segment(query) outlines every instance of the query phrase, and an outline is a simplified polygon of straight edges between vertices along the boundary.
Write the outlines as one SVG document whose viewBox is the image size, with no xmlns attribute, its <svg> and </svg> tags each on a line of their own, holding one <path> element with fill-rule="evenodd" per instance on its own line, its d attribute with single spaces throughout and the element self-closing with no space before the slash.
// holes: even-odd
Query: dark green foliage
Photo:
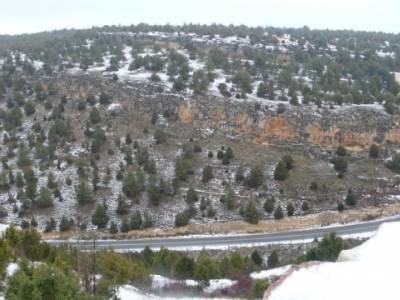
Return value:
<svg viewBox="0 0 400 300">
<path fill-rule="evenodd" d="M 262 185 L 263 183 L 264 177 L 263 173 L 260 168 L 256 166 L 251 169 L 250 173 L 247 177 L 245 181 L 246 186 L 250 187 L 251 188 L 256 188 Z"/>
<path fill-rule="evenodd" d="M 24 110 L 26 115 L 29 116 L 34 114 L 35 112 L 36 111 L 34 106 L 32 102 L 31 101 L 27 101 L 24 106 Z"/>
<path fill-rule="evenodd" d="M 326 235 L 318 245 L 318 246 L 311 249 L 306 253 L 306 259 L 310 261 L 318 260 L 319 261 L 336 261 L 341 251 L 347 247 L 345 241 L 335 235 L 335 233 L 330 233 Z"/>
<path fill-rule="evenodd" d="M 160 187 L 156 184 L 156 180 L 154 176 L 151 176 L 149 180 L 149 184 L 147 188 L 147 191 L 150 202 L 153 206 L 158 206 L 160 203 L 161 198 L 161 194 Z"/>
<path fill-rule="evenodd" d="M 113 220 L 110 225 L 110 230 L 109 228 L 110 234 L 114 234 L 118 233 L 118 229 L 117 225 Z"/>
<path fill-rule="evenodd" d="M 279 161 L 275 168 L 274 175 L 274 179 L 280 181 L 284 181 L 288 176 L 288 170 L 285 162 L 281 160 L 282 161 Z"/>
<path fill-rule="evenodd" d="M 244 217 L 245 221 L 251 224 L 258 224 L 259 220 L 259 213 L 257 207 L 257 205 L 255 201 L 249 201 L 246 206 L 244 210 Z"/>
<path fill-rule="evenodd" d="M 337 155 L 343 157 L 347 155 L 347 151 L 345 147 L 341 145 L 337 147 L 336 153 Z"/>
<path fill-rule="evenodd" d="M 312 182 L 311 182 L 310 186 L 310 190 L 315 191 L 317 191 L 319 187 L 318 188 L 318 183 L 314 181 Z"/>
<path fill-rule="evenodd" d="M 275 209 L 274 212 L 274 218 L 277 220 L 279 220 L 283 218 L 284 216 L 282 208 L 279 204 Z"/>
<path fill-rule="evenodd" d="M 396 154 L 398 153 L 394 154 L 391 160 L 390 161 L 386 163 L 386 167 L 393 171 L 393 172 L 400 173 L 400 154 Z"/>
<path fill-rule="evenodd" d="M 238 87 L 240 89 L 245 93 L 251 93 L 252 91 L 252 81 L 251 76 L 247 71 L 243 70 L 239 71 L 238 71 L 233 78 L 233 81 Z"/>
<path fill-rule="evenodd" d="M 60 232 L 63 232 L 68 231 L 73 227 L 74 223 L 72 219 L 69 219 L 65 216 L 63 216 L 60 222 L 59 228 Z"/>
<path fill-rule="evenodd" d="M 357 201 L 356 199 L 356 195 L 353 193 L 352 189 L 349 189 L 348 192 L 347 197 L 346 195 L 345 201 L 346 205 L 351 206 L 355 206 Z"/>
<path fill-rule="evenodd" d="M 50 220 L 46 222 L 45 230 L 44 231 L 46 232 L 50 232 L 56 229 L 56 223 L 54 219 L 52 217 Z"/>
<path fill-rule="evenodd" d="M 129 209 L 129 206 L 127 202 L 125 197 L 121 194 L 120 194 L 117 199 L 118 205 L 116 210 L 117 214 L 122 215 L 127 214 Z"/>
<path fill-rule="evenodd" d="M 6 292 L 6 298 L 9 299 L 21 300 L 30 299 L 34 300 L 45 299 L 73 300 L 80 299 L 80 289 L 78 280 L 72 272 L 67 273 L 62 269 L 52 265 L 42 264 L 34 268 L 29 267 L 17 273 L 10 278 Z"/>
<path fill-rule="evenodd" d="M 178 213 L 175 217 L 175 225 L 176 227 L 180 227 L 184 226 L 188 224 L 190 219 L 187 213 L 188 212 L 180 212 L 182 213 Z"/>
<path fill-rule="evenodd" d="M 175 173 L 176 177 L 180 180 L 185 181 L 192 172 L 192 164 L 191 160 L 182 158 L 178 158 L 176 161 L 175 166 Z"/>
<path fill-rule="evenodd" d="M 252 283 L 250 290 L 250 298 L 253 299 L 262 299 L 265 292 L 269 286 L 269 285 L 268 281 L 264 280 L 254 280 Z"/>
<path fill-rule="evenodd" d="M 94 106 L 90 112 L 89 117 L 89 119 L 92 124 L 96 124 L 100 122 L 101 120 L 101 118 L 99 110 L 95 107 Z"/>
<path fill-rule="evenodd" d="M 233 210 L 237 208 L 238 204 L 237 203 L 236 196 L 233 189 L 229 186 L 228 186 L 225 191 L 225 202 L 226 206 L 229 210 Z"/>
<path fill-rule="evenodd" d="M 310 209 L 309 204 L 307 201 L 303 201 L 301 208 L 304 212 L 308 211 Z"/>
<path fill-rule="evenodd" d="M 261 266 L 263 261 L 261 256 L 257 250 L 254 250 L 251 254 L 251 258 L 255 265 L 257 266 Z"/>
<path fill-rule="evenodd" d="M 192 187 L 188 189 L 186 196 L 186 202 L 190 204 L 198 201 L 199 199 L 196 191 L 192 188 Z"/>
<path fill-rule="evenodd" d="M 345 208 L 345 207 L 342 201 L 339 201 L 338 204 L 337 208 L 339 212 L 342 212 Z"/>
<path fill-rule="evenodd" d="M 342 173 L 347 171 L 348 167 L 348 163 L 346 158 L 342 157 L 339 157 L 334 160 L 334 169 L 337 171 Z"/>
<path fill-rule="evenodd" d="M 293 216 L 295 209 L 295 208 L 292 202 L 289 202 L 287 205 L 286 211 L 287 209 L 287 215 L 289 216 Z"/>
<path fill-rule="evenodd" d="M 183 256 L 177 261 L 175 269 L 174 274 L 177 278 L 182 279 L 192 278 L 193 276 L 194 269 L 195 265 L 194 259 L 186 256 Z"/>
<path fill-rule="evenodd" d="M 43 186 L 40 190 L 39 194 L 35 201 L 36 205 L 40 208 L 47 208 L 53 206 L 53 200 L 51 192 L 46 188 L 44 187 Z"/>
<path fill-rule="evenodd" d="M 154 136 L 153 136 L 157 144 L 165 144 L 167 141 L 167 137 L 165 132 L 161 129 L 157 128 L 154 133 Z"/>
<path fill-rule="evenodd" d="M 130 229 L 134 230 L 138 230 L 142 228 L 142 222 L 143 224 L 142 216 L 140 212 L 141 211 L 136 211 L 131 215 L 130 224 Z"/>
<path fill-rule="evenodd" d="M 274 199 L 272 198 L 270 198 L 266 200 L 263 206 L 264 210 L 268 213 L 272 213 L 274 209 Z"/>
<path fill-rule="evenodd" d="M 96 209 L 93 215 L 92 216 L 92 223 L 102 229 L 103 228 L 105 228 L 109 220 L 109 218 L 107 214 L 107 210 L 105 206 L 106 205 L 97 205 Z"/>
<path fill-rule="evenodd" d="M 92 189 L 91 189 L 87 183 L 87 182 L 82 180 L 79 184 L 79 185 L 75 187 L 76 198 L 78 203 L 78 204 L 83 205 L 94 202 L 94 197 Z"/>
<path fill-rule="evenodd" d="M 375 144 L 372 144 L 369 149 L 369 156 L 374 159 L 375 159 L 379 158 L 380 152 L 379 146 Z"/>
<path fill-rule="evenodd" d="M 276 250 L 273 250 L 269 256 L 267 261 L 267 265 L 269 269 L 276 268 L 279 264 L 279 259 L 278 254 Z"/>
<path fill-rule="evenodd" d="M 203 168 L 202 177 L 202 182 L 204 183 L 208 183 L 213 177 L 213 168 L 209 165 L 207 165 L 207 166 Z"/>
</svg>

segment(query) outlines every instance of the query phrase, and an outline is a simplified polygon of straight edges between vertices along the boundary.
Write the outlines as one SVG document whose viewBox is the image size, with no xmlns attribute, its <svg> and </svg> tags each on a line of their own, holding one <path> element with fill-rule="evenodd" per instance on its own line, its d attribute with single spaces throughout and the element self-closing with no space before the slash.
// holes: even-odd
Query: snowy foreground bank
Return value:
<svg viewBox="0 0 400 300">
<path fill-rule="evenodd" d="M 370 300 L 381 299 L 390 300 L 399 299 L 398 279 L 397 275 L 400 268 L 400 222 L 394 223 L 386 223 L 382 225 L 374 236 L 363 244 L 350 250 L 342 251 L 337 262 L 333 263 L 323 263 L 303 268 L 293 272 L 265 296 L 265 300 L 318 300 L 357 299 Z"/>
</svg>

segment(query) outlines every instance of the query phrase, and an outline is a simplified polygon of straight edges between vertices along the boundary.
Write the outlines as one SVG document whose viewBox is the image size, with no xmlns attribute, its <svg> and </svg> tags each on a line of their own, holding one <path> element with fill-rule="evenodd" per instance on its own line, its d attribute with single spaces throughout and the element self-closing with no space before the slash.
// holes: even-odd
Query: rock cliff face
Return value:
<svg viewBox="0 0 400 300">
<path fill-rule="evenodd" d="M 284 113 L 278 113 L 276 104 L 272 102 L 261 104 L 251 101 L 224 100 L 219 97 L 207 96 L 178 95 L 169 93 L 160 93 L 150 86 L 138 86 L 127 88 L 124 83 L 116 83 L 106 84 L 100 80 L 87 77 L 77 81 L 71 78 L 65 79 L 66 82 L 64 92 L 72 98 L 85 98 L 89 94 L 96 94 L 105 89 L 113 96 L 114 101 L 147 115 L 156 111 L 160 113 L 166 111 L 175 115 L 178 121 L 187 126 L 191 126 L 195 129 L 211 128 L 226 134 L 246 137 L 259 144 L 267 144 L 291 142 L 300 143 L 308 143 L 325 147 L 334 147 L 340 144 L 355 149 L 368 148 L 372 143 L 383 144 L 388 142 L 400 145 L 400 117 L 388 115 L 381 107 L 374 105 L 348 106 L 331 109 L 326 107 L 318 108 L 314 105 L 294 107 L 287 104 Z"/>
<path fill-rule="evenodd" d="M 225 127 L 232 132 L 238 135 L 247 135 L 253 137 L 255 143 L 299 142 L 315 144 L 324 147 L 333 147 L 341 144 L 348 147 L 359 148 L 365 148 L 374 143 L 381 144 L 388 142 L 400 143 L 400 125 L 398 117 L 389 115 L 375 106 L 352 106 L 344 108 L 328 109 L 318 109 L 310 107 L 288 107 L 284 113 L 278 114 L 275 109 L 259 106 L 252 103 L 231 102 L 223 107 L 214 105 L 215 101 L 211 101 L 207 104 L 202 101 L 183 101 L 179 107 L 179 118 L 181 122 L 195 126 L 207 126 L 217 130 Z"/>
</svg>

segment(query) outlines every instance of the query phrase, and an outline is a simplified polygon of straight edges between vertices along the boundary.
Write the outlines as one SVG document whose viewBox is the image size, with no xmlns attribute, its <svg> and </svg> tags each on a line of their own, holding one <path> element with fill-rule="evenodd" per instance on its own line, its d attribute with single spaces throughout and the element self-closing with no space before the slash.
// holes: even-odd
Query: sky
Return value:
<svg viewBox="0 0 400 300">
<path fill-rule="evenodd" d="M 313 29 L 349 29 L 400 33 L 400 0 L 250 0 L 85 0 L 0 0 L 0 34 L 17 34 L 68 28 L 89 28 L 93 26 L 108 25 L 129 25 L 143 22 L 153 24 L 170 24 L 177 25 L 185 23 L 198 23 L 207 24 L 214 23 L 256 26 L 300 27 L 306 25 Z"/>
</svg>

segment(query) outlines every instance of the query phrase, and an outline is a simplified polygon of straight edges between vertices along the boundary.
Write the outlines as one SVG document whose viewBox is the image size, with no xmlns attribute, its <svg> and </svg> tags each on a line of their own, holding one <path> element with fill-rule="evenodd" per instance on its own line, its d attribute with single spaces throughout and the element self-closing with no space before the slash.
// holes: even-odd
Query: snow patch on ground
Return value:
<svg viewBox="0 0 400 300">
<path fill-rule="evenodd" d="M 337 263 L 324 263 L 295 271 L 280 285 L 272 292 L 268 299 L 271 300 L 318 300 L 323 299 L 327 300 L 342 299 L 361 299 L 365 300 L 374 299 L 386 299 L 384 300 L 398 299 L 398 271 L 400 267 L 400 261 L 397 256 L 400 251 L 400 237 L 398 233 L 400 230 L 400 222 L 384 223 L 372 238 L 360 246 L 350 250 L 342 251 Z"/>
<path fill-rule="evenodd" d="M 229 300 L 226 298 L 203 298 L 181 297 L 177 295 L 177 296 L 162 297 L 149 294 L 146 294 L 141 292 L 136 288 L 130 285 L 124 285 L 119 288 L 117 294 L 118 299 L 123 300 L 212 300 L 210 299 L 217 300 Z"/>
<path fill-rule="evenodd" d="M 210 294 L 215 292 L 232 286 L 238 282 L 228 279 L 213 279 L 215 280 L 210 280 L 209 285 L 209 286 L 204 289 L 204 292 Z"/>
<path fill-rule="evenodd" d="M 6 271 L 6 273 L 8 277 L 10 277 L 17 273 L 19 270 L 20 269 L 18 264 L 16 263 L 11 263 L 7 266 Z"/>
<path fill-rule="evenodd" d="M 276 277 L 278 277 L 285 273 L 290 269 L 292 265 L 288 265 L 286 266 L 285 266 L 268 270 L 258 271 L 260 272 L 254 272 L 250 274 L 250 276 L 251 278 L 256 280 L 261 279 L 270 279 Z"/>
</svg>

